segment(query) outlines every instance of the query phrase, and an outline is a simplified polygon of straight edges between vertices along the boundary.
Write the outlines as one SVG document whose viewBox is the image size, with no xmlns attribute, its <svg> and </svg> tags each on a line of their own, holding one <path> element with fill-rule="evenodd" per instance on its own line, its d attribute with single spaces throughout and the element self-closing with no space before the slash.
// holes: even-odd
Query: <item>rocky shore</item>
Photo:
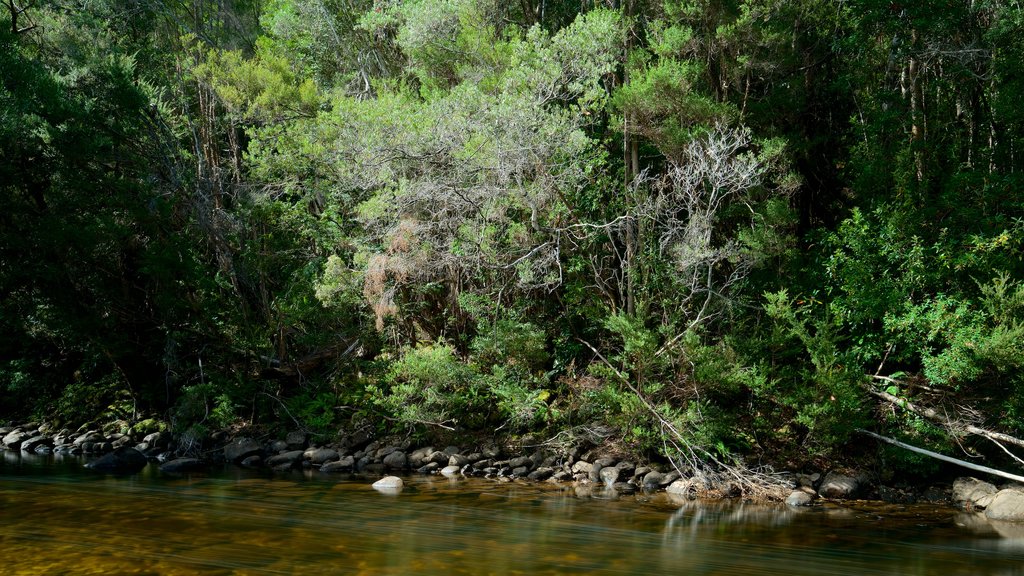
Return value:
<svg viewBox="0 0 1024 576">
<path fill-rule="evenodd" d="M 96 471 L 131 474 L 155 460 L 163 473 L 176 474 L 195 472 L 222 463 L 281 472 L 299 469 L 314 469 L 323 474 L 357 474 L 369 477 L 407 474 L 436 474 L 448 477 L 475 476 L 506 482 L 514 480 L 571 484 L 584 491 L 595 487 L 623 494 L 662 491 L 693 499 L 704 495 L 693 480 L 664 465 L 639 463 L 602 452 L 602 448 L 585 448 L 516 450 L 492 442 L 468 448 L 456 446 L 414 446 L 410 439 L 377 440 L 364 433 L 348 434 L 331 443 L 313 443 L 309 434 L 293 430 L 283 438 L 271 439 L 213 434 L 206 449 L 197 453 L 192 442 L 185 451 L 168 431 L 141 433 L 105 433 L 100 430 L 55 430 L 46 424 L 28 423 L 0 428 L 0 449 L 41 454 L 61 454 L 99 456 L 86 465 Z M 960 477 L 950 485 L 898 488 L 872 482 L 867 475 L 832 471 L 783 475 L 783 481 L 792 488 L 785 504 L 796 507 L 813 505 L 820 500 L 872 499 L 899 504 L 922 502 L 953 505 L 998 521 L 1024 522 L 1024 486 L 1013 484 L 998 486 L 972 477 Z M 389 476 L 377 484 L 388 490 L 401 490 L 401 479 Z M 720 496 L 731 496 L 728 486 L 718 491 Z"/>
</svg>

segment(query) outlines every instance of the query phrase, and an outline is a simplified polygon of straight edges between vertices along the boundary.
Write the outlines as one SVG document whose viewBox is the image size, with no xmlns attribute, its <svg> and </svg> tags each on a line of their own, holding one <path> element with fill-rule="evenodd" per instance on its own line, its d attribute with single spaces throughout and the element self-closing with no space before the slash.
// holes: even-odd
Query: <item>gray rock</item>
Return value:
<svg viewBox="0 0 1024 576">
<path fill-rule="evenodd" d="M 457 477 L 460 473 L 460 467 L 456 465 L 449 465 L 440 470 L 441 474 L 446 477 Z"/>
<path fill-rule="evenodd" d="M 304 451 L 300 450 L 289 451 L 269 457 L 266 462 L 268 466 L 276 470 L 287 469 L 299 466 L 303 460 Z"/>
<path fill-rule="evenodd" d="M 259 455 L 253 455 L 242 459 L 239 465 L 249 468 L 256 468 L 262 466 L 262 457 Z"/>
<path fill-rule="evenodd" d="M 289 451 L 300 450 L 304 450 L 307 446 L 308 438 L 308 434 L 303 431 L 296 430 L 288 433 L 285 438 L 285 442 Z"/>
<path fill-rule="evenodd" d="M 563 470 L 558 470 L 548 479 L 555 482 L 564 482 L 572 479 L 572 475 L 570 472 Z"/>
<path fill-rule="evenodd" d="M 8 448 L 12 450 L 16 450 L 20 449 L 23 442 L 32 437 L 29 433 L 16 430 L 5 435 L 2 442 Z"/>
<path fill-rule="evenodd" d="M 37 435 L 23 441 L 21 444 L 21 450 L 31 452 L 35 451 L 36 448 L 40 446 L 52 446 L 52 439 L 43 435 Z"/>
<path fill-rule="evenodd" d="M 666 488 L 666 493 L 683 496 L 689 498 L 694 495 L 693 487 L 689 481 L 684 479 L 680 479 L 675 481 Z"/>
<path fill-rule="evenodd" d="M 416 469 L 419 474 L 431 474 L 439 470 L 442 467 L 436 462 L 428 462 L 428 463 Z"/>
<path fill-rule="evenodd" d="M 800 473 L 802 474 L 797 474 L 795 479 L 798 487 L 803 487 L 814 488 L 817 483 L 821 479 L 821 475 L 817 473 L 807 474 Z"/>
<path fill-rule="evenodd" d="M 164 463 L 159 468 L 161 472 L 174 474 L 198 471 L 206 468 L 206 462 L 195 458 L 178 458 Z"/>
<path fill-rule="evenodd" d="M 402 490 L 404 486 L 404 483 L 402 479 L 394 476 L 387 476 L 373 483 L 372 486 L 374 489 L 387 494 L 396 494 Z"/>
<path fill-rule="evenodd" d="M 125 446 L 129 446 L 135 443 L 131 436 L 123 435 L 112 442 L 113 449 L 116 449 Z"/>
<path fill-rule="evenodd" d="M 953 484 L 952 495 L 953 501 L 961 505 L 969 505 L 976 508 L 986 508 L 992 501 L 998 490 L 993 484 L 971 477 L 960 477 L 955 480 Z"/>
<path fill-rule="evenodd" d="M 310 461 L 313 465 L 321 465 L 329 462 L 338 460 L 340 457 L 339 453 L 335 450 L 330 448 L 316 448 L 304 451 L 304 457 Z"/>
<path fill-rule="evenodd" d="M 649 467 L 645 466 L 641 466 L 634 469 L 633 480 L 639 483 L 645 475 L 653 470 Z"/>
<path fill-rule="evenodd" d="M 461 449 L 459 447 L 455 446 L 448 446 L 442 451 L 444 452 L 450 456 L 453 455 L 461 453 Z"/>
<path fill-rule="evenodd" d="M 154 447 L 167 448 L 169 445 L 172 438 L 170 433 L 165 431 L 158 431 L 146 435 L 142 441 L 148 443 Z"/>
<path fill-rule="evenodd" d="M 634 485 L 627 482 L 616 482 L 610 487 L 616 492 L 622 494 L 630 494 L 634 493 L 638 489 Z"/>
<path fill-rule="evenodd" d="M 43 444 L 36 447 L 33 451 L 34 453 L 42 455 L 50 454 L 53 452 L 53 448 L 50 445 Z"/>
<path fill-rule="evenodd" d="M 657 471 L 651 471 L 644 475 L 641 484 L 644 489 L 660 488 L 661 484 L 665 477 L 665 475 Z"/>
<path fill-rule="evenodd" d="M 261 445 L 254 439 L 245 437 L 241 437 L 235 439 L 224 447 L 224 456 L 226 461 L 234 463 L 240 462 L 250 456 L 257 455 L 261 455 L 263 451 Z"/>
<path fill-rule="evenodd" d="M 526 456 L 522 456 L 509 460 L 508 465 L 514 469 L 516 468 L 525 467 L 532 469 L 534 465 L 534 463 L 532 459 Z"/>
<path fill-rule="evenodd" d="M 429 458 L 431 454 L 435 451 L 433 447 L 422 447 L 411 452 L 408 456 L 410 466 L 413 467 L 418 468 L 430 461 Z"/>
<path fill-rule="evenodd" d="M 988 519 L 993 520 L 1016 522 L 1024 522 L 1024 490 L 1016 488 L 1010 488 L 1001 490 L 995 494 L 985 511 L 985 515 Z"/>
<path fill-rule="evenodd" d="M 582 460 L 574 463 L 571 468 L 571 473 L 578 473 L 589 474 L 593 467 L 591 463 Z"/>
<path fill-rule="evenodd" d="M 290 450 L 289 446 L 287 442 L 283 440 L 277 440 L 270 443 L 268 447 L 268 452 L 274 454 L 284 452 Z"/>
<path fill-rule="evenodd" d="M 447 465 L 450 459 L 450 455 L 442 451 L 433 451 L 428 457 L 426 461 L 429 462 L 434 462 L 442 466 Z"/>
<path fill-rule="evenodd" d="M 86 467 L 100 472 L 105 472 L 117 474 L 127 474 L 136 473 L 146 466 L 148 460 L 144 454 L 133 448 L 129 447 L 124 447 L 107 454 L 98 459 L 86 464 Z"/>
<path fill-rule="evenodd" d="M 528 474 L 527 477 L 528 479 L 536 481 L 543 481 L 547 479 L 552 476 L 555 472 L 553 468 L 549 467 L 539 467 Z"/>
<path fill-rule="evenodd" d="M 384 457 L 382 462 L 385 469 L 394 470 L 402 470 L 408 467 L 408 460 L 404 452 L 399 451 L 395 451 L 388 454 Z"/>
<path fill-rule="evenodd" d="M 448 466 L 456 466 L 461 467 L 466 465 L 470 463 L 470 460 L 465 456 L 461 454 L 454 454 L 450 456 Z"/>
<path fill-rule="evenodd" d="M 666 487 L 681 478 L 681 474 L 677 471 L 674 470 L 664 474 L 662 479 L 660 483 L 659 483 L 662 488 Z"/>
<path fill-rule="evenodd" d="M 619 481 L 621 469 L 613 466 L 602 467 L 599 473 L 599 480 L 609 487 Z"/>
<path fill-rule="evenodd" d="M 319 470 L 326 473 L 351 472 L 355 466 L 355 460 L 353 456 L 350 455 L 340 458 L 340 460 L 324 463 Z"/>
<path fill-rule="evenodd" d="M 72 443 L 74 446 L 84 446 L 84 444 L 89 443 L 103 442 L 105 438 L 99 431 L 90 431 L 78 436 Z"/>
<path fill-rule="evenodd" d="M 598 468 L 602 468 L 615 465 L 617 461 L 615 459 L 606 457 L 596 459 L 593 463 L 594 467 Z"/>
<path fill-rule="evenodd" d="M 844 499 L 854 497 L 858 492 L 860 488 L 860 483 L 856 478 L 842 474 L 833 472 L 829 472 L 825 477 L 818 492 L 823 497 L 833 499 Z"/>
<path fill-rule="evenodd" d="M 790 506 L 798 507 L 803 506 L 808 506 L 812 504 L 814 500 L 814 496 L 809 492 L 802 490 L 795 490 L 786 499 L 785 503 Z"/>
<path fill-rule="evenodd" d="M 511 469 L 511 475 L 515 477 L 526 477 L 530 472 L 530 468 L 527 466 L 521 466 Z"/>
</svg>

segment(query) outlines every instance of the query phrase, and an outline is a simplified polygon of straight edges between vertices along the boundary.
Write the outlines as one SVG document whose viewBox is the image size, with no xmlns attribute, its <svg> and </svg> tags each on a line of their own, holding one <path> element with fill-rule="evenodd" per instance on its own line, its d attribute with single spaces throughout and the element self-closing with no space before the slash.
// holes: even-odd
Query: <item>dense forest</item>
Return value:
<svg viewBox="0 0 1024 576">
<path fill-rule="evenodd" d="M 861 428 L 947 454 L 1013 467 L 1024 420 L 1024 4 L 1015 0 L 41 0 L 4 0 L 0 36 L 0 419 L 45 419 L 61 426 L 156 419 L 195 439 L 226 428 L 296 426 L 326 436 L 361 425 L 381 434 L 526 436 L 538 442 L 600 441 L 629 452 L 690 460 L 788 466 L 865 456 L 894 471 L 928 472 L 933 463 L 862 436 Z"/>
</svg>

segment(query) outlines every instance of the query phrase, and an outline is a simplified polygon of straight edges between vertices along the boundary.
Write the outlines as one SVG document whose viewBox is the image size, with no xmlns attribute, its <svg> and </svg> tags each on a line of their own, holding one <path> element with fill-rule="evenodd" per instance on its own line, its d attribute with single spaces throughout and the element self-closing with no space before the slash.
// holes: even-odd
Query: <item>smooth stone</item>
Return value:
<svg viewBox="0 0 1024 576">
<path fill-rule="evenodd" d="M 452 465 L 442 468 L 440 471 L 441 474 L 446 477 L 457 477 L 460 473 L 461 467 L 456 465 Z"/>
<path fill-rule="evenodd" d="M 259 455 L 254 455 L 244 458 L 238 465 L 249 468 L 256 468 L 262 466 L 262 457 Z"/>
<path fill-rule="evenodd" d="M 450 455 L 442 451 L 433 451 L 427 458 L 425 462 L 434 462 L 442 466 L 448 465 L 450 459 Z"/>
<path fill-rule="evenodd" d="M 261 455 L 263 451 L 262 447 L 259 442 L 251 438 L 243 437 L 235 439 L 224 447 L 223 451 L 225 459 L 229 462 L 238 463 L 252 455 Z"/>
<path fill-rule="evenodd" d="M 532 459 L 526 456 L 522 456 L 509 460 L 508 465 L 514 469 L 524 467 L 532 469 L 534 464 Z"/>
<path fill-rule="evenodd" d="M 144 454 L 133 448 L 129 447 L 125 447 L 111 452 L 92 462 L 86 464 L 86 467 L 100 472 L 106 472 L 118 474 L 125 474 L 136 473 L 146 466 L 148 460 Z"/>
<path fill-rule="evenodd" d="M 649 471 L 643 478 L 641 484 L 643 488 L 648 489 L 660 487 L 665 475 L 657 471 Z"/>
<path fill-rule="evenodd" d="M 1001 490 L 995 494 L 985 511 L 985 515 L 988 519 L 993 520 L 1016 522 L 1024 522 L 1024 490 L 1013 488 Z"/>
<path fill-rule="evenodd" d="M 402 490 L 404 486 L 404 482 L 401 478 L 394 476 L 387 476 L 373 483 L 372 488 L 381 492 L 391 494 L 396 494 Z"/>
<path fill-rule="evenodd" d="M 528 479 L 536 481 L 542 481 L 547 479 L 553 475 L 555 471 L 553 468 L 544 466 L 546 467 L 540 467 L 529 473 L 527 476 Z"/>
<path fill-rule="evenodd" d="M 520 467 L 513 468 L 510 475 L 516 477 L 523 477 L 527 476 L 530 472 L 530 468 L 527 466 L 518 466 Z"/>
<path fill-rule="evenodd" d="M 52 439 L 43 435 L 37 435 L 23 441 L 21 444 L 21 450 L 32 452 L 38 447 L 43 445 L 52 446 Z"/>
<path fill-rule="evenodd" d="M 466 465 L 470 463 L 470 460 L 465 456 L 461 454 L 454 454 L 450 456 L 450 457 L 448 462 L 449 466 L 456 466 L 461 467 Z"/>
<path fill-rule="evenodd" d="M 83 446 L 87 443 L 93 443 L 105 441 L 105 437 L 98 431 L 89 431 L 77 437 L 72 443 L 77 446 Z"/>
<path fill-rule="evenodd" d="M 32 436 L 28 433 L 17 430 L 7 434 L 3 439 L 3 444 L 8 448 L 12 450 L 20 449 L 22 443 Z"/>
<path fill-rule="evenodd" d="M 329 473 L 342 472 L 349 472 L 353 470 L 355 466 L 355 460 L 353 456 L 349 455 L 341 458 L 340 460 L 324 463 L 320 468 L 321 472 Z"/>
<path fill-rule="evenodd" d="M 691 484 L 688 480 L 682 479 L 678 479 L 669 485 L 666 489 L 666 493 L 689 497 L 693 493 Z"/>
<path fill-rule="evenodd" d="M 593 467 L 591 463 L 582 460 L 574 463 L 571 468 L 571 473 L 582 473 L 589 474 Z"/>
</svg>

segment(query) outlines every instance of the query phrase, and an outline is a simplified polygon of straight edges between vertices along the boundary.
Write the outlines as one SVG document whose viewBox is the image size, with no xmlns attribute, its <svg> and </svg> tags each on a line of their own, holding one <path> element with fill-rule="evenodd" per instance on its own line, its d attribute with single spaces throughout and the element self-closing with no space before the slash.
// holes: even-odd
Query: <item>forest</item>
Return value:
<svg viewBox="0 0 1024 576">
<path fill-rule="evenodd" d="M 301 428 L 324 437 L 352 428 L 423 438 L 488 436 L 558 444 L 588 440 L 631 453 L 703 464 L 797 468 L 815 462 L 875 462 L 891 474 L 928 474 L 936 461 L 867 438 L 861 429 L 962 459 L 1021 469 L 1024 423 L 1024 149 L 1024 4 L 1014 0 L 3 0 L 0 35 L 0 420 L 40 419 L 73 428 L 83 424 L 162 422 L 178 435 L 201 439 L 217 430 Z"/>
</svg>

